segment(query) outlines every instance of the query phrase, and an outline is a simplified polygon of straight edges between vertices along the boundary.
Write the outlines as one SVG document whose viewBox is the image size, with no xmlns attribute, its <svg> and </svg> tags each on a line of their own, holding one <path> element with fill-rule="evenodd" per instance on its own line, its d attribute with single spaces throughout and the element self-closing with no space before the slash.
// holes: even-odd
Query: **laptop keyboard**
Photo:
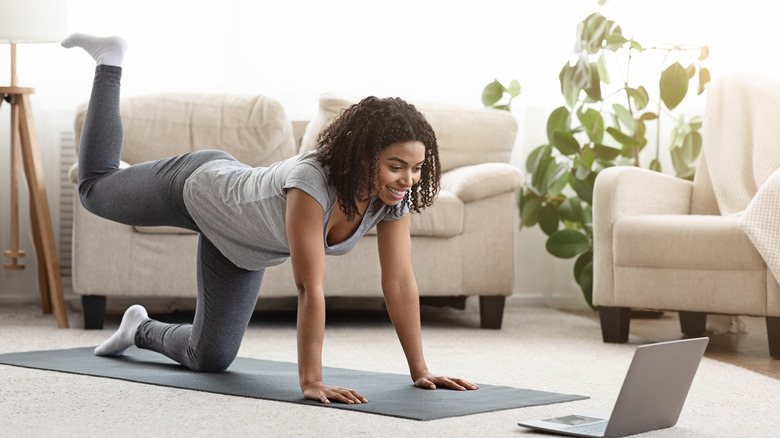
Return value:
<svg viewBox="0 0 780 438">
<path fill-rule="evenodd" d="M 587 423 L 579 425 L 566 428 L 566 432 L 567 431 L 586 434 L 594 434 L 603 435 L 606 429 L 608 422 L 603 420 L 603 422 Z"/>
</svg>

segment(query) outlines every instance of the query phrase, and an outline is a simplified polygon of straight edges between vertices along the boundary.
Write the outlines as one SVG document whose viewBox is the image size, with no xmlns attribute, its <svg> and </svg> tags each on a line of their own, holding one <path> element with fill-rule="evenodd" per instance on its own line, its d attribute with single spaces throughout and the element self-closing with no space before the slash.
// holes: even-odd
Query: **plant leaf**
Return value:
<svg viewBox="0 0 780 438">
<path fill-rule="evenodd" d="M 601 160 L 612 160 L 619 156 L 622 150 L 615 148 L 601 144 L 596 144 L 593 149 L 595 158 Z"/>
<path fill-rule="evenodd" d="M 571 80 L 573 86 L 579 89 L 588 89 L 591 85 L 591 65 L 587 62 L 587 58 L 581 56 L 573 68 L 573 74 Z"/>
<path fill-rule="evenodd" d="M 592 310 L 597 310 L 596 306 L 593 303 L 593 262 L 589 262 L 583 269 L 580 277 L 576 279 L 583 293 L 586 302 Z"/>
<path fill-rule="evenodd" d="M 559 226 L 559 219 L 557 209 L 553 204 L 548 203 L 541 207 L 539 214 L 539 225 L 543 232 L 548 236 L 558 230 Z"/>
<path fill-rule="evenodd" d="M 584 89 L 588 96 L 595 101 L 602 101 L 601 83 L 597 69 L 595 65 L 590 65 L 590 73 L 591 77 L 590 82 L 590 86 Z"/>
<path fill-rule="evenodd" d="M 568 131 L 570 122 L 570 111 L 565 107 L 557 107 L 550 115 L 547 122 L 547 137 L 549 142 L 553 143 L 553 132 L 556 130 Z"/>
<path fill-rule="evenodd" d="M 570 173 L 568 169 L 568 164 L 564 162 L 565 163 L 557 163 L 556 167 L 545 175 L 545 179 L 543 182 L 544 191 L 541 193 L 546 193 L 549 197 L 554 198 L 558 197 L 565 186 L 569 181 L 571 177 Z"/>
<path fill-rule="evenodd" d="M 698 84 L 697 95 L 701 95 L 706 89 L 706 85 L 711 81 L 711 75 L 709 70 L 705 68 L 701 68 L 699 74 L 699 82 Z"/>
<path fill-rule="evenodd" d="M 583 180 L 579 179 L 575 179 L 572 185 L 577 195 L 581 200 L 589 205 L 592 205 L 592 200 L 594 185 L 597 173 L 591 173 Z"/>
<path fill-rule="evenodd" d="M 501 100 L 502 97 L 505 90 L 504 86 L 497 80 L 494 81 L 486 85 L 483 91 L 482 96 L 482 102 L 485 107 L 491 107 Z"/>
<path fill-rule="evenodd" d="M 522 88 L 518 80 L 514 79 L 510 82 L 509 88 L 508 86 L 507 91 L 511 97 L 516 97 L 521 93 L 522 89 Z"/>
<path fill-rule="evenodd" d="M 600 81 L 606 84 L 610 84 L 610 78 L 609 71 L 607 67 L 604 53 L 602 52 L 595 64 L 598 75 Z"/>
<path fill-rule="evenodd" d="M 576 196 L 570 196 L 565 199 L 558 207 L 558 212 L 561 218 L 571 222 L 579 222 L 582 208 L 580 199 Z"/>
<path fill-rule="evenodd" d="M 622 145 L 628 147 L 632 148 L 640 145 L 641 142 L 626 134 L 613 127 L 608 127 L 607 132 L 617 141 Z"/>
<path fill-rule="evenodd" d="M 574 274 L 575 279 L 578 280 L 581 276 L 585 268 L 588 263 L 592 263 L 593 259 L 593 251 L 591 250 L 581 254 L 577 259 L 575 263 L 573 268 Z"/>
<path fill-rule="evenodd" d="M 690 64 L 687 68 L 686 71 L 688 74 L 688 78 L 691 79 L 695 76 L 696 72 L 696 67 L 694 64 Z"/>
<path fill-rule="evenodd" d="M 577 115 L 584 128 L 586 133 L 591 141 L 598 143 L 603 140 L 604 126 L 604 120 L 600 113 L 594 109 L 590 108 L 585 111 L 578 111 Z"/>
<path fill-rule="evenodd" d="M 550 254 L 556 257 L 569 259 L 590 250 L 591 246 L 587 237 L 581 232 L 577 230 L 567 229 L 563 229 L 555 232 L 550 235 L 546 242 L 546 248 Z"/>
<path fill-rule="evenodd" d="M 577 154 L 580 150 L 580 144 L 572 134 L 567 130 L 557 129 L 553 131 L 553 146 L 565 155 L 570 155 Z"/>
<path fill-rule="evenodd" d="M 551 198 L 556 198 L 560 197 L 563 190 L 570 182 L 572 178 L 571 172 L 568 170 L 568 166 L 564 165 L 567 170 L 556 179 L 548 181 L 548 186 L 547 195 Z"/>
<path fill-rule="evenodd" d="M 567 105 L 571 108 L 573 108 L 578 100 L 581 89 L 575 86 L 573 82 L 574 68 L 567 62 L 562 69 L 559 75 L 559 79 L 561 84 L 561 91 L 566 101 Z"/>
<path fill-rule="evenodd" d="M 623 47 L 628 40 L 620 33 L 616 32 L 609 35 L 606 39 L 606 49 L 613 50 L 613 51 Z"/>
<path fill-rule="evenodd" d="M 531 184 L 537 193 L 542 194 L 546 193 L 547 189 L 547 181 L 549 180 L 548 173 L 550 172 L 554 172 L 555 164 L 555 159 L 551 157 L 546 157 L 541 160 L 537 169 L 532 175 L 532 179 Z"/>
<path fill-rule="evenodd" d="M 520 208 L 521 224 L 522 227 L 531 227 L 538 223 L 541 206 L 541 201 L 538 197 L 532 196 L 524 196 L 521 202 Z"/>
<path fill-rule="evenodd" d="M 589 53 L 594 53 L 600 46 L 601 36 L 607 28 L 607 21 L 605 17 L 597 12 L 588 16 L 583 22 L 584 26 L 581 33 L 580 38 L 585 45 Z"/>
<path fill-rule="evenodd" d="M 613 104 L 613 109 L 618 119 L 625 129 L 626 131 L 634 133 L 635 128 L 635 123 L 629 111 L 623 105 L 619 104 Z"/>
<path fill-rule="evenodd" d="M 646 90 L 643 86 L 636 88 L 627 87 L 627 92 L 631 98 L 633 98 L 635 106 L 637 110 L 641 110 L 645 108 L 649 101 L 649 96 Z"/>
<path fill-rule="evenodd" d="M 582 218 L 581 222 L 588 235 L 592 237 L 593 227 L 593 212 L 592 205 L 587 205 L 582 211 Z M 594 179 L 595 182 L 595 176 Z"/>
<path fill-rule="evenodd" d="M 549 145 L 543 145 L 538 147 L 531 151 L 526 159 L 526 169 L 527 173 L 532 174 L 536 173 L 540 163 L 544 159 L 550 157 L 552 152 L 552 147 Z"/>
<path fill-rule="evenodd" d="M 662 73 L 659 83 L 661 99 L 669 110 L 674 110 L 684 98 L 687 92 L 689 79 L 688 74 L 685 69 L 679 62 L 675 62 L 665 69 Z"/>
<path fill-rule="evenodd" d="M 688 133 L 685 137 L 682 149 L 684 161 L 690 166 L 692 166 L 699 155 L 701 151 L 703 140 L 702 136 L 699 132 L 693 131 Z"/>
<path fill-rule="evenodd" d="M 702 117 L 697 115 L 698 116 L 693 116 L 688 122 L 688 126 L 689 126 L 691 130 L 697 130 L 701 129 L 702 125 Z"/>
<path fill-rule="evenodd" d="M 700 55 L 698 58 L 698 60 L 702 61 L 708 58 L 709 54 L 709 50 L 708 46 L 704 45 L 701 49 Z"/>
</svg>

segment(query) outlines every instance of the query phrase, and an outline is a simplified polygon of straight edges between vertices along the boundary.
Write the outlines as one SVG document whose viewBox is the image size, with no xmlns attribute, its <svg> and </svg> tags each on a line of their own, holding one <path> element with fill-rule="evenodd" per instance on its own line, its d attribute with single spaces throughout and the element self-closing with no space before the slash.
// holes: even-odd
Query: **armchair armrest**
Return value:
<svg viewBox="0 0 780 438">
<path fill-rule="evenodd" d="M 690 214 L 690 208 L 693 183 L 689 181 L 645 169 L 629 166 L 620 166 L 606 169 L 600 172 L 596 180 L 594 190 L 594 222 L 596 214 L 604 219 L 610 218 L 609 224 L 624 216 L 656 214 Z"/>
<path fill-rule="evenodd" d="M 514 166 L 506 163 L 484 163 L 482 164 L 459 167 L 443 173 L 442 178 L 442 189 L 452 192 L 464 203 L 486 198 L 510 191 L 514 191 L 523 181 L 522 172 Z"/>
<path fill-rule="evenodd" d="M 620 218 L 630 216 L 668 214 L 690 214 L 691 195 L 693 186 L 691 182 L 645 169 L 629 166 L 621 166 L 606 169 L 600 172 L 595 183 L 593 199 L 593 249 L 594 265 L 593 302 L 597 305 L 609 306 L 614 305 L 615 299 L 613 276 L 613 226 Z"/>
</svg>

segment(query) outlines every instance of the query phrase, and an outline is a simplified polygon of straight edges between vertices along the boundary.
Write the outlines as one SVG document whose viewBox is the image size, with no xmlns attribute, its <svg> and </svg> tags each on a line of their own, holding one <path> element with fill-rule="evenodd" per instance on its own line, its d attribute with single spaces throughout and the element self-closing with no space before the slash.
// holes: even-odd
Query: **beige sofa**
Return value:
<svg viewBox="0 0 780 438">
<path fill-rule="evenodd" d="M 599 308 L 604 342 L 627 342 L 632 308 L 678 311 L 682 332 L 687 336 L 702 336 L 705 331 L 707 314 L 746 315 L 765 317 L 771 357 L 780 358 L 780 287 L 775 276 L 749 234 L 744 219 L 757 205 L 753 198 L 768 176 L 780 166 L 776 145 L 780 132 L 780 82 L 767 83 L 741 78 L 726 78 L 712 84 L 703 128 L 704 148 L 693 183 L 635 167 L 615 167 L 602 171 L 596 181 L 594 195 L 594 302 Z M 777 227 L 779 205 L 777 201 L 764 217 L 766 225 Z M 776 241 L 769 248 L 779 249 Z"/>
<path fill-rule="evenodd" d="M 505 112 L 422 103 L 417 105 L 437 132 L 443 173 L 442 190 L 434 206 L 411 218 L 413 261 L 422 301 L 463 307 L 466 296 L 480 296 L 481 327 L 500 328 L 504 301 L 513 291 L 514 276 L 515 190 L 523 179 L 518 169 L 508 164 L 517 129 L 515 119 Z M 156 94 L 123 99 L 121 107 L 125 132 L 122 160 L 131 164 L 201 149 L 223 149 L 251 166 L 263 166 L 313 148 L 316 134 L 342 109 L 357 99 L 323 94 L 316 117 L 305 127 L 300 146 L 295 143 L 292 126 L 279 103 L 266 97 L 214 94 Z M 139 301 L 149 297 L 192 298 L 196 296 L 195 262 L 197 237 L 189 231 L 165 227 L 133 227 L 103 220 L 86 211 L 76 199 L 74 207 L 73 254 L 73 291 L 82 298 L 86 328 L 102 328 L 107 296 L 130 298 Z M 382 297 L 375 235 L 368 234 L 348 255 L 328 258 L 326 290 L 327 297 Z M 284 264 L 267 269 L 259 295 L 259 302 L 268 297 L 296 297 L 296 293 L 289 260 Z M 86 108 L 79 109 L 75 121 L 76 139 L 80 136 Z M 75 183 L 75 165 L 70 176 Z"/>
</svg>

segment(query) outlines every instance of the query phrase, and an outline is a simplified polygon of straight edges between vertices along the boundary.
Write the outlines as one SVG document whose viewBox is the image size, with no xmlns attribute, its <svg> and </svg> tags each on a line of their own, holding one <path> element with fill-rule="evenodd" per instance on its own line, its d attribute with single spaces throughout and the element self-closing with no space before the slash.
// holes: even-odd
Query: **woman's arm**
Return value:
<svg viewBox="0 0 780 438">
<path fill-rule="evenodd" d="M 322 349 L 325 321 L 325 301 L 323 288 L 326 270 L 323 234 L 324 212 L 322 206 L 312 197 L 301 189 L 291 188 L 287 192 L 286 227 L 294 278 L 298 292 L 297 335 L 299 380 L 305 398 L 314 399 L 326 403 L 331 399 L 351 404 L 367 401 L 356 392 L 348 389 L 327 386 L 322 383 Z"/>
<path fill-rule="evenodd" d="M 398 220 L 381 222 L 377 227 L 378 247 L 382 276 L 382 287 L 388 311 L 408 362 L 410 373 L 415 385 L 424 388 L 434 389 L 439 385 L 461 390 L 478 389 L 476 385 L 461 379 L 438 376 L 429 372 L 423 356 L 418 289 L 411 262 L 411 240 L 409 232 L 409 214 Z"/>
</svg>

